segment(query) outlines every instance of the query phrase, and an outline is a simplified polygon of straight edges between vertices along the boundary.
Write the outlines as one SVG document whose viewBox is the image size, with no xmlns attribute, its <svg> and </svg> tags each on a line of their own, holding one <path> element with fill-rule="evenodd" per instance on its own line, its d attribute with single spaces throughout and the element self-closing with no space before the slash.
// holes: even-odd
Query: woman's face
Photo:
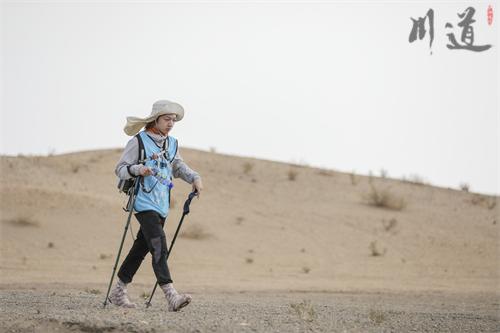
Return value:
<svg viewBox="0 0 500 333">
<path fill-rule="evenodd" d="M 159 131 L 165 135 L 169 135 L 168 134 L 173 127 L 175 123 L 176 115 L 174 114 L 167 114 L 159 117 L 156 122 L 156 126 Z"/>
</svg>

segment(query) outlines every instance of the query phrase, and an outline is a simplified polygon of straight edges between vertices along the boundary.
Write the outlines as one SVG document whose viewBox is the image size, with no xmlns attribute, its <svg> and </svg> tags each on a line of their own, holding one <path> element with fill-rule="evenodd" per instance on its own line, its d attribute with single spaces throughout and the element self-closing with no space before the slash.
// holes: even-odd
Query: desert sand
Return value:
<svg viewBox="0 0 500 333">
<path fill-rule="evenodd" d="M 500 269 L 499 236 L 500 198 L 485 195 L 385 177 L 367 176 L 183 148 L 182 154 L 187 163 L 202 175 L 205 188 L 199 199 L 194 199 L 169 260 L 170 268 L 176 289 L 194 294 L 193 303 L 177 315 L 185 319 L 201 313 L 208 319 L 197 326 L 170 326 L 169 331 L 329 331 L 455 331 L 494 331 L 498 329 Z M 122 150 L 114 149 L 49 156 L 0 157 L 1 217 L 0 299 L 2 330 L 7 331 L 86 331 L 161 331 L 160 318 L 164 315 L 161 291 L 154 296 L 157 306 L 141 312 L 152 310 L 147 325 L 124 326 L 121 309 L 98 310 L 106 292 L 126 220 L 125 195 L 117 192 L 114 168 Z M 173 207 L 166 223 L 167 239 L 171 238 L 182 213 L 182 205 L 192 187 L 178 179 L 173 190 Z M 146 258 L 129 289 L 136 301 L 149 292 L 155 282 L 150 257 Z M 72 325 L 64 325 L 64 312 L 57 299 L 68 299 L 72 294 L 89 315 Z M 445 326 L 432 326 L 432 320 L 423 320 L 424 326 L 404 326 L 405 321 L 423 323 L 417 315 L 426 314 L 458 313 L 460 318 L 447 317 Z M 350 308 L 354 314 L 365 313 L 366 322 L 345 320 L 347 327 L 336 320 Z M 38 318 L 33 302 L 55 310 Z M 134 240 L 128 231 L 120 264 Z M 255 315 L 238 316 L 239 306 L 252 308 Z M 304 319 L 297 304 L 316 314 Z M 395 325 L 390 313 L 399 313 L 401 324 Z M 418 297 L 427 297 L 427 302 L 412 305 Z M 221 325 L 212 324 L 225 315 L 239 320 L 221 319 Z M 139 229 L 134 217 L 131 226 L 134 234 Z M 277 315 L 264 318 L 261 308 L 269 315 L 276 309 Z M 114 318 L 114 325 L 106 324 L 107 317 Z M 210 318 L 212 305 L 218 315 Z M 329 317 L 328 325 L 318 318 Z M 282 318 L 292 318 L 285 325 Z M 421 304 L 434 304 L 428 309 Z"/>
</svg>

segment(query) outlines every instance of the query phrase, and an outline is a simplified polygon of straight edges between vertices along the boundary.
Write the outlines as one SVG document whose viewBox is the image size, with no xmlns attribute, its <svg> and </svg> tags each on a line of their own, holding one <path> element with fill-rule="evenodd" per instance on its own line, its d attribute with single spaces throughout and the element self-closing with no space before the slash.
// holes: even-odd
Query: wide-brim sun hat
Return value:
<svg viewBox="0 0 500 333">
<path fill-rule="evenodd" d="M 183 107 L 179 104 L 171 101 L 165 100 L 158 100 L 153 104 L 151 114 L 145 118 L 133 117 L 126 117 L 127 121 L 125 126 L 124 131 L 127 135 L 132 136 L 136 134 L 148 123 L 155 120 L 159 117 L 163 115 L 170 114 L 175 114 L 176 116 L 175 122 L 181 121 L 184 116 L 184 111 Z"/>
</svg>

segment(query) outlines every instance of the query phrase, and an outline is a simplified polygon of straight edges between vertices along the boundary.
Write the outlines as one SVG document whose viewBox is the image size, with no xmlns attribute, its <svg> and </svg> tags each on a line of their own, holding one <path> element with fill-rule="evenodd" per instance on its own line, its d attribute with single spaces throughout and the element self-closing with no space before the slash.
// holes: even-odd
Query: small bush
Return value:
<svg viewBox="0 0 500 333">
<path fill-rule="evenodd" d="M 380 177 L 383 178 L 387 178 L 388 174 L 387 170 L 386 170 L 382 168 L 381 170 L 380 168 Z"/>
<path fill-rule="evenodd" d="M 319 175 L 331 177 L 334 176 L 334 172 L 330 170 L 320 169 L 318 172 Z"/>
<path fill-rule="evenodd" d="M 425 185 L 426 183 L 422 177 L 416 174 L 411 174 L 408 179 L 404 176 L 402 177 L 402 181 L 408 183 L 410 183 L 416 185 Z"/>
<path fill-rule="evenodd" d="M 369 315 L 369 319 L 376 324 L 380 324 L 386 320 L 386 317 L 383 311 L 375 310 L 370 310 Z"/>
<path fill-rule="evenodd" d="M 101 291 L 97 289 L 93 289 L 87 288 L 84 290 L 88 293 L 96 295 L 101 294 Z"/>
<path fill-rule="evenodd" d="M 386 189 L 380 191 L 376 189 L 376 187 L 372 184 L 370 184 L 371 190 L 368 194 L 363 197 L 367 200 L 369 204 L 378 207 L 385 208 L 393 210 L 401 210 L 406 207 L 406 203 L 404 199 L 397 197 Z"/>
<path fill-rule="evenodd" d="M 205 239 L 210 237 L 210 234 L 206 232 L 205 231 L 202 226 L 195 224 L 194 225 L 190 225 L 186 230 L 179 235 L 180 237 L 190 239 L 196 240 L 200 240 Z"/>
<path fill-rule="evenodd" d="M 145 300 L 149 299 L 150 295 L 150 293 L 145 291 L 143 291 L 140 296 L 141 297 Z"/>
<path fill-rule="evenodd" d="M 244 220 L 244 217 L 240 216 L 239 215 L 236 219 L 236 223 L 237 225 L 241 225 Z"/>
<path fill-rule="evenodd" d="M 290 306 L 293 311 L 299 316 L 299 318 L 307 322 L 313 322 L 316 317 L 316 312 L 313 306 L 310 301 L 305 300 L 299 303 L 291 303 Z"/>
<path fill-rule="evenodd" d="M 355 173 L 354 172 L 354 171 L 350 173 L 350 178 L 352 186 L 353 185 L 357 185 L 358 183 L 359 182 L 357 177 Z"/>
<path fill-rule="evenodd" d="M 245 162 L 243 165 L 243 170 L 244 174 L 249 174 L 252 170 L 254 166 L 253 163 L 249 162 Z"/>
<path fill-rule="evenodd" d="M 249 264 L 253 263 L 254 262 L 253 258 L 247 257 L 245 260 L 246 263 Z"/>
<path fill-rule="evenodd" d="M 287 174 L 288 178 L 288 180 L 293 181 L 295 181 L 298 175 L 298 172 L 292 168 L 290 168 Z"/>
<path fill-rule="evenodd" d="M 460 189 L 465 192 L 469 192 L 470 188 L 469 184 L 465 183 L 461 183 L 460 185 Z"/>
<path fill-rule="evenodd" d="M 103 254 L 101 253 L 99 258 L 102 260 L 108 259 L 112 257 L 112 255 L 108 254 Z"/>
<path fill-rule="evenodd" d="M 89 158 L 88 163 L 94 164 L 95 163 L 99 162 L 102 158 L 102 156 L 98 155 L 96 156 L 92 156 L 94 157 Z"/>
<path fill-rule="evenodd" d="M 381 253 L 377 247 L 376 241 L 372 241 L 369 246 L 370 251 L 372 256 L 381 256 L 385 255 L 386 251 L 385 247 L 384 249 Z"/>
<path fill-rule="evenodd" d="M 311 269 L 309 267 L 305 266 L 306 267 L 302 267 L 302 272 L 306 274 L 307 274 L 309 273 Z"/>
<path fill-rule="evenodd" d="M 391 218 L 389 221 L 383 220 L 382 223 L 385 231 L 387 231 L 387 232 L 396 227 L 397 224 L 397 220 L 395 218 Z"/>
<path fill-rule="evenodd" d="M 496 207 L 496 198 L 492 196 L 480 195 L 481 194 L 476 194 L 472 197 L 471 202 L 473 205 L 477 205 L 490 209 L 492 209 Z"/>
<path fill-rule="evenodd" d="M 38 221 L 34 220 L 30 217 L 26 216 L 22 216 L 8 220 L 9 223 L 17 227 L 39 227 L 40 225 L 40 223 Z"/>
<path fill-rule="evenodd" d="M 54 248 L 54 243 L 53 242 L 49 242 L 48 244 L 48 248 Z"/>
</svg>

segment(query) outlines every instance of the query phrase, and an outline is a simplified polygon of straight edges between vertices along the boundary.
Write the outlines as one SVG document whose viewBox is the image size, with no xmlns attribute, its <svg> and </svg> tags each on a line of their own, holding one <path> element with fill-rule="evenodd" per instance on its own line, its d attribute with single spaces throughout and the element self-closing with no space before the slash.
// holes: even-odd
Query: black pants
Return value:
<svg viewBox="0 0 500 333">
<path fill-rule="evenodd" d="M 158 282 L 161 285 L 172 282 L 166 258 L 168 251 L 165 233 L 163 229 L 165 221 L 165 219 L 155 211 L 145 211 L 134 214 L 140 224 L 140 229 L 130 251 L 122 264 L 118 273 L 118 277 L 125 283 L 130 283 L 147 253 L 150 252 L 152 256 L 152 266 Z"/>
</svg>

